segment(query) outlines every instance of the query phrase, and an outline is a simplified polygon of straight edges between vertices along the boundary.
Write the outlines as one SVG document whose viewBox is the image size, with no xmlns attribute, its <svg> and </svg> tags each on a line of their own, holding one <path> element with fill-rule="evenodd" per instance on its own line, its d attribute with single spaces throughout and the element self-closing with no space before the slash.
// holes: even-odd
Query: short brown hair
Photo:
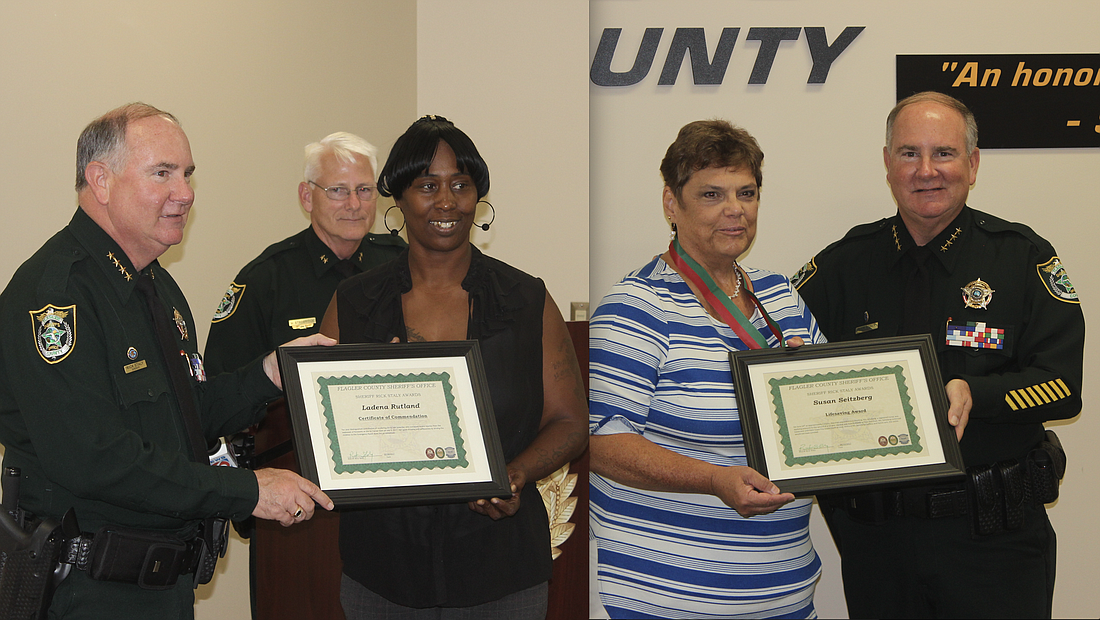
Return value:
<svg viewBox="0 0 1100 620">
<path fill-rule="evenodd" d="M 764 155 L 755 138 L 745 130 L 721 119 L 693 121 L 680 129 L 676 139 L 668 148 L 660 168 L 665 185 L 670 188 L 675 196 L 680 200 L 683 187 L 697 170 L 714 167 L 747 169 L 753 174 L 758 187 L 762 187 L 762 162 Z"/>
<path fill-rule="evenodd" d="M 153 116 L 162 116 L 178 124 L 178 120 L 172 115 L 147 104 L 135 102 L 114 109 L 94 120 L 82 131 L 77 144 L 76 179 L 75 188 L 78 192 L 86 186 L 85 170 L 92 161 L 99 161 L 107 164 L 115 171 L 120 169 L 128 154 L 126 148 L 126 131 L 129 123 Z"/>
</svg>

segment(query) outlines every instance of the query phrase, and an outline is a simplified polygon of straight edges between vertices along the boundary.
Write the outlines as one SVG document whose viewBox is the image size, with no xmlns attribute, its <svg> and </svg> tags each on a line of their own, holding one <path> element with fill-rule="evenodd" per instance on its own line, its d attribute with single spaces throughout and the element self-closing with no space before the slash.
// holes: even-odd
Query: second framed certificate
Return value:
<svg viewBox="0 0 1100 620">
<path fill-rule="evenodd" d="M 477 341 L 338 345 L 330 347 L 280 347 L 278 353 L 301 475 L 317 484 L 340 507 L 405 505 L 463 501 L 512 495 Z"/>
<path fill-rule="evenodd" d="M 850 488 L 893 485 L 963 476 L 964 468 L 954 429 L 947 421 L 947 400 L 929 335 L 803 346 L 795 349 L 768 349 L 730 353 L 748 464 L 777 484 L 782 491 L 803 494 Z"/>
</svg>

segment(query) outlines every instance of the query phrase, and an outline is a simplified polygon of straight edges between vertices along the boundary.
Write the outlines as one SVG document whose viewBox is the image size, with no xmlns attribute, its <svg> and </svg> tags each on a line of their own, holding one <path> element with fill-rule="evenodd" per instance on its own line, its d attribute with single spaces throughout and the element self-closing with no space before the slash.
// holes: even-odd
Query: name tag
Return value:
<svg viewBox="0 0 1100 620">
<path fill-rule="evenodd" d="M 307 329 L 313 327 L 316 323 L 316 318 L 314 317 L 307 318 L 291 319 L 287 321 L 290 328 L 297 330 Z"/>
<path fill-rule="evenodd" d="M 878 322 L 875 322 L 860 326 L 855 329 L 855 333 L 859 334 L 871 331 L 876 329 L 880 326 Z"/>
<path fill-rule="evenodd" d="M 125 373 L 128 374 L 143 369 L 147 367 L 147 363 L 144 359 L 139 361 L 125 365 L 124 368 Z"/>
</svg>

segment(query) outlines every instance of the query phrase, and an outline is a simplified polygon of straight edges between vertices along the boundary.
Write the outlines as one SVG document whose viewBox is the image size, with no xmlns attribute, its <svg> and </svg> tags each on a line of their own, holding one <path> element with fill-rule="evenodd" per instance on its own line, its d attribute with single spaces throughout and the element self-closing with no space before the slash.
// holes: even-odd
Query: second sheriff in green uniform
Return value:
<svg viewBox="0 0 1100 620">
<path fill-rule="evenodd" d="M 270 246 L 241 270 L 229 287 L 214 314 L 206 347 L 206 368 L 211 375 L 235 369 L 295 338 L 318 332 L 325 311 L 339 282 L 349 275 L 363 272 L 386 262 L 399 254 L 406 244 L 398 236 L 368 234 L 354 253 L 344 263 L 318 237 L 310 226 L 302 232 Z"/>
<path fill-rule="evenodd" d="M 831 527 L 843 560 L 845 588 L 850 600 L 885 589 L 896 569 L 885 565 L 900 541 L 918 541 L 896 565 L 919 564 L 926 555 L 930 573 L 942 576 L 942 583 L 929 587 L 944 593 L 967 588 L 980 573 L 986 591 L 1011 592 L 1042 604 L 1053 587 L 1053 535 L 1042 504 L 1053 500 L 1036 489 L 1036 449 L 1044 439 L 1043 421 L 1073 418 L 1081 409 L 1084 320 L 1076 292 L 1053 247 L 1029 228 L 964 206 L 957 218 L 926 245 L 929 290 L 927 319 L 943 380 L 964 379 L 974 402 L 959 446 L 971 480 L 960 485 L 845 496 L 838 501 L 820 497 Z M 793 280 L 829 341 L 857 341 L 905 334 L 906 280 L 913 264 L 914 241 L 899 215 L 859 226 L 815 256 Z M 990 560 L 989 550 L 1009 551 L 1012 561 Z M 1056 494 L 1057 480 L 1047 480 L 1048 490 Z M 974 599 L 962 590 L 954 598 Z M 979 615 L 983 601 L 974 600 Z"/>
</svg>

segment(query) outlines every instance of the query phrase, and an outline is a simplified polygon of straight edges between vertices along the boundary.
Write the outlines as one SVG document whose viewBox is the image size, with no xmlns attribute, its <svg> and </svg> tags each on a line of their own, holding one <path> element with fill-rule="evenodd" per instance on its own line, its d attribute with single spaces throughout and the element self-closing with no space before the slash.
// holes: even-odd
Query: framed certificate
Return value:
<svg viewBox="0 0 1100 620">
<path fill-rule="evenodd" d="M 455 502 L 512 495 L 477 341 L 446 342 L 289 347 L 279 347 L 278 354 L 298 462 L 302 476 L 316 483 L 340 507 L 370 507 Z"/>
<path fill-rule="evenodd" d="M 730 356 L 748 465 L 773 481 L 785 492 L 806 495 L 824 491 L 863 487 L 879 487 L 962 477 L 965 471 L 954 429 L 947 420 L 948 404 L 930 336 L 924 335 L 803 346 L 795 349 L 767 349 L 731 352 Z"/>
</svg>

